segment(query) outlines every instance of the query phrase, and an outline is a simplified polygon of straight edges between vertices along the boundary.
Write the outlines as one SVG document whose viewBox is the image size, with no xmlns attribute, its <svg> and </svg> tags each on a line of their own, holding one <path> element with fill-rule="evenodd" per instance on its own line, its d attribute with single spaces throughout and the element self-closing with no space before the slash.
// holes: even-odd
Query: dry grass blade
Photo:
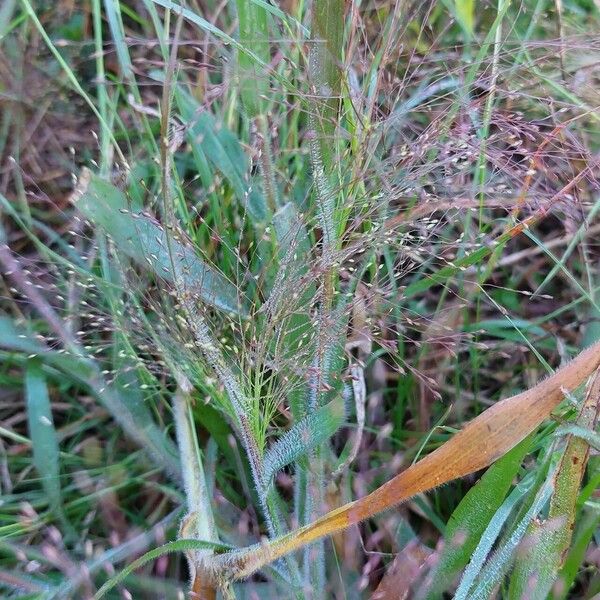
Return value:
<svg viewBox="0 0 600 600">
<path fill-rule="evenodd" d="M 371 597 L 371 600 L 404 600 L 409 597 L 412 585 L 422 571 L 432 551 L 415 540 L 413 540 L 399 553 L 395 557 L 391 565 L 376 590 Z"/>
<path fill-rule="evenodd" d="M 450 440 L 425 458 L 404 471 L 370 494 L 330 512 L 314 522 L 270 543 L 219 557 L 214 561 L 218 571 L 224 570 L 233 579 L 244 578 L 274 560 L 319 539 L 367 519 L 416 495 L 489 466 L 522 440 L 540 424 L 563 399 L 565 390 L 574 390 L 600 366 L 600 341 L 583 351 L 574 359 L 551 376 L 526 391 L 499 402 L 474 419 Z"/>
</svg>

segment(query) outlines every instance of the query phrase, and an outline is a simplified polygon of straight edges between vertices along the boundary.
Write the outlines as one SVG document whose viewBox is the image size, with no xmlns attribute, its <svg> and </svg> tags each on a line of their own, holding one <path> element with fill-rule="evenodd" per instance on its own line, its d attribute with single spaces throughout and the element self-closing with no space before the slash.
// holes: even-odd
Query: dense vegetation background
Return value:
<svg viewBox="0 0 600 600">
<path fill-rule="evenodd" d="M 599 338 L 600 6 L 592 0 L 456 0 L 343 2 L 339 0 L 192 0 L 178 4 L 163 0 L 4 0 L 0 6 L 0 227 L 2 277 L 0 333 L 0 596 L 7 599 L 91 598 L 109 581 L 108 598 L 211 598 L 213 593 L 242 598 L 599 598 L 600 588 L 598 388 L 564 390 L 565 399 L 541 425 L 490 468 L 438 487 L 268 565 L 234 586 L 228 581 L 242 570 L 221 552 L 277 537 L 371 491 L 446 443 L 464 424 L 500 400 L 529 388 Z M 174 545 L 128 572 L 141 555 L 170 541 L 193 538 L 211 542 L 204 546 Z"/>
</svg>

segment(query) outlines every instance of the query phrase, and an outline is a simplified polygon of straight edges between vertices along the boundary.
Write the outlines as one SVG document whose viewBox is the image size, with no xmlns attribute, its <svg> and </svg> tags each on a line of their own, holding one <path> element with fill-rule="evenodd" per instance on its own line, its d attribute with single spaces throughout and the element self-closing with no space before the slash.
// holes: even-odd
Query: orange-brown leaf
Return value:
<svg viewBox="0 0 600 600">
<path fill-rule="evenodd" d="M 215 566 L 234 579 L 243 578 L 276 559 L 307 544 L 371 517 L 403 501 L 448 482 L 475 472 L 490 465 L 512 448 L 540 425 L 564 397 L 564 390 L 574 390 L 588 378 L 600 365 L 600 341 L 582 352 L 569 363 L 531 389 L 496 403 L 470 422 L 447 442 L 419 462 L 413 465 L 367 496 L 332 511 L 312 523 L 274 541 L 218 557 Z"/>
</svg>

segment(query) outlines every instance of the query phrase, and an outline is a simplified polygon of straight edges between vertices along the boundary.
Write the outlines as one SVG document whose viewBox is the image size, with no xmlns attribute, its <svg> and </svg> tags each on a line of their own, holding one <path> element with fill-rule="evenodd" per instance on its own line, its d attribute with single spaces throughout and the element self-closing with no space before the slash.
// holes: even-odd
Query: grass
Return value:
<svg viewBox="0 0 600 600">
<path fill-rule="evenodd" d="M 19 0 L 0 8 L 0 260 L 4 273 L 0 325 L 0 486 L 0 596 L 10 598 L 478 598 L 592 598 L 599 593 L 598 420 L 598 117 L 598 6 L 586 0 L 345 4 L 336 0 L 274 4 L 260 0 L 178 3 L 169 1 L 53 3 Z"/>
</svg>

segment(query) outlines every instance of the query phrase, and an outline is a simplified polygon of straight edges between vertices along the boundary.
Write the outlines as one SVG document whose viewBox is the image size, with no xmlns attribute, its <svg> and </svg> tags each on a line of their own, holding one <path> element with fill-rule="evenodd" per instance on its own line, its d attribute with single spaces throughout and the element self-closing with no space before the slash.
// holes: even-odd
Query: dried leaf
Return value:
<svg viewBox="0 0 600 600">
<path fill-rule="evenodd" d="M 313 522 L 269 543 L 234 552 L 216 559 L 214 566 L 217 572 L 223 572 L 233 579 L 244 578 L 274 560 L 325 536 L 358 523 L 416 495 L 489 466 L 516 445 L 541 424 L 564 397 L 563 390 L 575 390 L 600 364 L 600 342 L 582 352 L 572 361 L 531 389 L 499 402 L 474 419 L 450 440 L 422 460 L 413 465 L 367 496 L 332 511 Z"/>
<path fill-rule="evenodd" d="M 404 600 L 409 597 L 412 584 L 418 579 L 428 557 L 431 555 L 432 551 L 415 540 L 413 540 L 395 556 L 376 590 L 371 597 L 371 600 Z"/>
</svg>

